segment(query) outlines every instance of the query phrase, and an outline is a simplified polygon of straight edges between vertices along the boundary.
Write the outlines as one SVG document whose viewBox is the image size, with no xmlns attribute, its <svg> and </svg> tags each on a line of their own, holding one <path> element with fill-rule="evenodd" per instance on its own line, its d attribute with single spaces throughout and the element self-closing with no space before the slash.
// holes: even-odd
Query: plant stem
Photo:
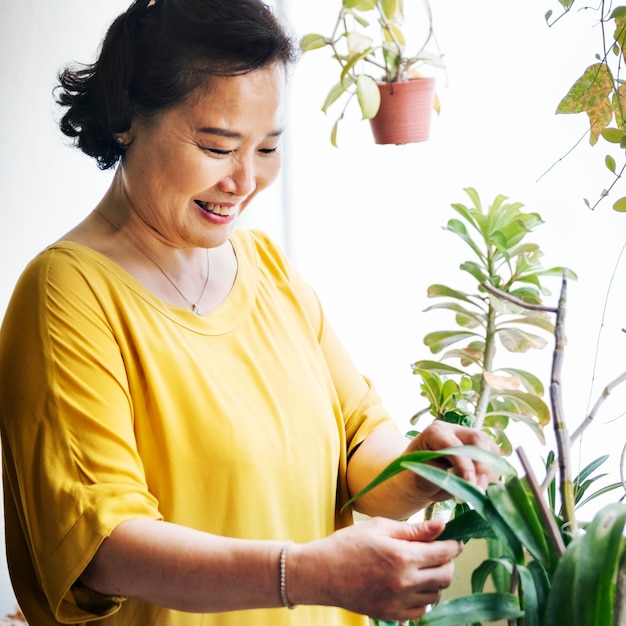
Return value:
<svg viewBox="0 0 626 626">
<path fill-rule="evenodd" d="M 564 326 L 567 295 L 567 280 L 565 272 L 563 275 L 561 289 L 556 316 L 555 329 L 555 346 L 553 354 L 550 389 L 550 394 L 553 416 L 553 423 L 557 447 L 560 478 L 560 490 L 564 525 L 572 532 L 576 532 L 577 524 L 574 513 L 575 501 L 574 489 L 570 474 L 571 461 L 569 437 L 563 416 L 560 378 L 566 340 Z"/>
<path fill-rule="evenodd" d="M 488 307 L 486 328 L 485 331 L 485 343 L 483 359 L 483 371 L 491 372 L 493 365 L 496 350 L 495 339 L 495 328 L 496 312 L 490 301 Z M 490 398 L 490 386 L 482 374 L 479 386 L 479 397 L 476 406 L 474 428 L 481 429 L 483 426 Z"/>
</svg>

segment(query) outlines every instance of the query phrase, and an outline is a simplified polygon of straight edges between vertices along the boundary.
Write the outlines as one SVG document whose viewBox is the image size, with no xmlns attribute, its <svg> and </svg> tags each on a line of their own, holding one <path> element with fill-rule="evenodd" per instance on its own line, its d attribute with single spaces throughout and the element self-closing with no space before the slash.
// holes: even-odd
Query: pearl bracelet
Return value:
<svg viewBox="0 0 626 626">
<path fill-rule="evenodd" d="M 282 602 L 284 606 L 289 609 L 293 609 L 294 605 L 290 603 L 290 602 L 287 596 L 286 585 L 286 567 L 287 553 L 288 549 L 292 542 L 288 541 L 283 544 L 281 551 L 280 558 L 280 593 Z"/>
</svg>

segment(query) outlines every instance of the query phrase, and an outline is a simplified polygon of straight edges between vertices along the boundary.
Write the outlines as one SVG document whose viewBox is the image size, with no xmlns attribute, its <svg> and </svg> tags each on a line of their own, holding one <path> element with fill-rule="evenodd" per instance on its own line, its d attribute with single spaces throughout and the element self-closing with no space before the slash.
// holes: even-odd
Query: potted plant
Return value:
<svg viewBox="0 0 626 626">
<path fill-rule="evenodd" d="M 333 30 L 329 36 L 313 33 L 304 35 L 300 42 L 301 51 L 305 52 L 328 47 L 339 66 L 339 81 L 330 89 L 322 107 L 323 112 L 344 96 L 344 106 L 332 128 L 331 143 L 336 147 L 338 124 L 343 118 L 350 102 L 356 97 L 363 119 L 370 120 L 376 143 L 400 144 L 427 140 L 429 136 L 432 109 L 440 109 L 435 94 L 435 78 L 421 75 L 419 69 L 425 65 L 443 68 L 442 56 L 425 49 L 433 38 L 432 17 L 428 3 L 424 0 L 425 24 L 422 43 L 415 48 L 408 45 L 403 28 L 404 16 L 403 0 L 343 0 Z"/>
<path fill-rule="evenodd" d="M 576 477 L 571 477 L 570 446 L 592 422 L 612 388 L 626 380 L 626 372 L 609 384 L 581 425 L 570 436 L 562 412 L 560 381 L 565 342 L 564 327 L 568 271 L 559 268 L 541 269 L 538 247 L 523 240 L 533 226 L 542 222 L 538 215 L 521 211 L 521 205 L 507 203 L 501 195 L 484 211 L 476 191 L 467 189 L 474 206 L 452 205 L 462 218 L 449 220 L 447 229 L 461 237 L 476 257 L 460 265 L 479 285 L 478 295 L 439 285 L 429 287 L 430 297 L 446 297 L 439 307 L 453 312 L 459 329 L 428 333 L 424 342 L 436 353 L 453 345 L 464 344 L 444 353 L 440 361 L 419 361 L 412 367 L 422 377 L 422 394 L 428 401 L 427 411 L 436 419 L 450 419 L 485 429 L 506 446 L 510 438 L 500 436 L 508 424 L 502 417 L 520 418 L 539 432 L 538 424 L 529 419 L 540 405 L 529 399 L 541 394 L 537 378 L 521 369 L 497 368 L 505 374 L 502 384 L 492 360 L 487 357 L 498 334 L 513 346 L 531 343 L 535 334 L 523 336 L 518 324 L 550 330 L 554 339 L 550 392 L 551 418 L 558 450 L 546 455 L 543 487 L 535 476 L 523 449 L 517 449 L 525 475 L 522 479 L 504 457 L 491 455 L 480 449 L 459 448 L 438 452 L 418 452 L 404 455 L 388 466 L 361 494 L 401 471 L 410 470 L 436 484 L 459 500 L 442 536 L 466 541 L 487 540 L 490 551 L 471 573 L 472 590 L 468 596 L 443 600 L 420 620 L 420 626 L 456 626 L 504 620 L 511 626 L 623 626 L 626 622 L 626 503 L 619 502 L 602 507 L 591 522 L 578 520 L 577 508 L 595 497 L 616 489 L 626 491 L 626 485 L 619 481 L 589 494 L 599 475 L 594 474 L 607 458 L 602 456 L 583 469 Z M 444 454 L 463 454 L 491 465 L 502 478 L 482 492 L 448 472 L 427 463 Z M 539 278 L 561 270 L 561 288 L 557 305 L 545 305 L 541 296 L 549 295 Z M 530 389 L 519 397 L 509 379 L 513 377 Z M 454 358 L 462 364 L 457 369 L 444 362 Z M 485 592 L 486 581 L 491 580 L 493 591 Z M 371 620 L 378 626 L 394 623 Z M 473 374 L 465 370 L 470 365 L 477 369 Z M 547 316 L 555 317 L 549 326 Z"/>
</svg>

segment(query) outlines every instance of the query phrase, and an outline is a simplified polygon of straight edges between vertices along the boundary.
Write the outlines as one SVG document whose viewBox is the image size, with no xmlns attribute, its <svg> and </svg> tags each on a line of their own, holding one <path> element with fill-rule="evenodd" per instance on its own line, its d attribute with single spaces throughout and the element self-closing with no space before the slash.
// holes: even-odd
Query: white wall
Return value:
<svg viewBox="0 0 626 626">
<path fill-rule="evenodd" d="M 429 356 L 420 339 L 443 322 L 423 312 L 429 283 L 458 281 L 457 264 L 467 257 L 452 235 L 440 229 L 452 215 L 451 202 L 465 202 L 464 187 L 475 186 L 487 203 L 500 192 L 540 213 L 546 221 L 533 238 L 544 247 L 546 265 L 569 265 L 578 273 L 579 281 L 570 285 L 567 331 L 569 337 L 563 383 L 570 424 L 577 424 L 585 413 L 608 283 L 625 238 L 626 217 L 613 213 L 608 202 L 592 213 L 582 205 L 582 196 L 593 197 L 607 182 L 597 152 L 582 146 L 540 181 L 539 176 L 568 150 L 587 127 L 584 116 L 553 116 L 557 103 L 597 48 L 589 43 L 590 16 L 581 32 L 581 17 L 570 16 L 552 31 L 545 26 L 543 14 L 554 2 L 514 3 L 510 0 L 436 0 L 433 5 L 439 42 L 448 64 L 447 76 L 439 84 L 442 114 L 435 119 L 430 142 L 402 147 L 374 146 L 365 123 L 345 122 L 338 150 L 327 142 L 331 121 L 318 108 L 335 76 L 323 76 L 324 52 L 313 53 L 302 60 L 293 75 L 283 180 L 247 213 L 248 223 L 262 226 L 285 245 L 320 294 L 335 325 L 364 373 L 372 377 L 385 401 L 402 425 L 422 403 L 410 363 Z M 36 252 L 67 230 L 94 206 L 110 180 L 92 161 L 66 146 L 56 127 L 51 91 L 57 71 L 69 60 L 90 61 L 109 21 L 128 6 L 127 0 L 99 2 L 80 0 L 0 0 L 0 78 L 3 96 L 0 106 L 0 209 L 4 218 L 0 230 L 0 317 L 21 269 Z M 597 376 L 592 395 L 624 368 L 624 289 L 626 270 L 623 262 L 616 274 L 600 338 Z M 615 471 L 623 439 L 623 420 L 611 423 L 625 397 L 620 389 L 579 452 L 582 463 L 608 451 Z M 289 1 L 287 9 L 295 32 L 328 31 L 338 0 Z M 13 609 L 14 602 L 3 561 L 0 556 L 0 616 Z M 280 201 L 284 182 L 288 222 L 282 223 Z M 533 456 L 541 453 L 531 439 L 526 445 Z"/>
</svg>

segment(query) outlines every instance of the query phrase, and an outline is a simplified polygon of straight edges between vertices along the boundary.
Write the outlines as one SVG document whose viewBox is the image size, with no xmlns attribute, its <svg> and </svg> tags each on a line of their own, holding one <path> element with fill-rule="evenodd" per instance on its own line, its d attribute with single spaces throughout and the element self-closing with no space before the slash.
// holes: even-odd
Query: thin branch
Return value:
<svg viewBox="0 0 626 626">
<path fill-rule="evenodd" d="M 541 490 L 533 472 L 525 452 L 520 446 L 516 451 L 526 475 L 529 485 L 539 509 L 539 512 L 547 530 L 549 539 L 555 551 L 559 557 L 565 553 L 566 549 L 564 542 L 551 512 L 545 501 Z"/>
<path fill-rule="evenodd" d="M 595 418 L 601 406 L 613 390 L 622 383 L 626 381 L 626 371 L 616 378 L 604 388 L 600 396 L 589 413 L 584 419 L 577 429 L 575 430 L 570 439 L 570 444 L 573 444 L 582 434 Z"/>
<path fill-rule="evenodd" d="M 556 313 L 558 312 L 558 308 L 528 303 L 514 296 L 495 287 L 488 282 L 484 281 L 479 285 L 487 291 L 503 300 L 505 300 L 523 308 L 529 310 Z"/>
</svg>

